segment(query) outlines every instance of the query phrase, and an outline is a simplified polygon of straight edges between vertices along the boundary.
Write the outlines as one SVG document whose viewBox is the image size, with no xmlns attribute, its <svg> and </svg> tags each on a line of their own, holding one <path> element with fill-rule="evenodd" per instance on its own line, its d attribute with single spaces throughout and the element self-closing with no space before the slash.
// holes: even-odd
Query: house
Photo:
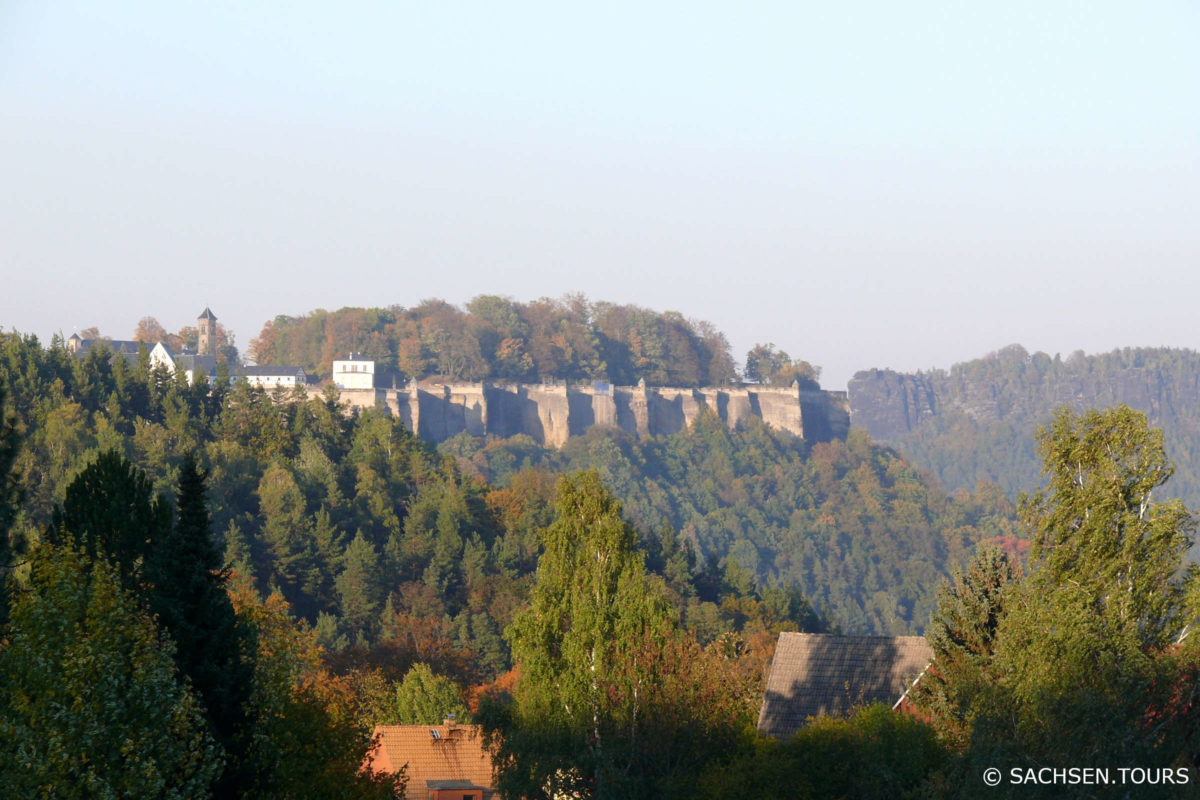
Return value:
<svg viewBox="0 0 1200 800">
<path fill-rule="evenodd" d="M 357 353 L 350 353 L 347 358 L 332 361 L 331 378 L 334 385 L 340 389 L 371 389 L 375 387 L 375 380 L 376 362 Z"/>
<path fill-rule="evenodd" d="M 922 636 L 851 636 L 827 634 L 781 633 L 768 676 L 758 723 L 758 733 L 781 739 L 788 738 L 803 726 L 809 718 L 821 715 L 844 716 L 857 706 L 879 702 L 899 707 L 911 688 L 933 659 L 932 649 Z"/>
<path fill-rule="evenodd" d="M 155 344 L 150 353 L 150 360 L 151 368 L 162 367 L 172 374 L 179 370 L 183 372 L 189 384 L 194 383 L 198 375 L 204 375 L 210 383 L 216 379 L 218 374 L 218 360 L 216 356 L 185 352 L 177 355 L 168 344 L 161 342 Z"/>
<path fill-rule="evenodd" d="M 254 386 L 270 389 L 282 388 L 291 389 L 297 386 L 303 387 L 307 386 L 307 376 L 303 367 L 291 366 L 269 365 L 265 366 L 246 366 L 241 368 L 239 376 Z"/>
<path fill-rule="evenodd" d="M 490 800 L 495 794 L 493 786 L 493 767 L 490 755 L 483 745 L 481 727 L 477 725 L 458 725 L 452 717 L 447 717 L 442 725 L 410 725 L 376 726 L 375 733 L 377 743 L 369 757 L 372 771 L 392 773 L 405 767 L 407 780 L 406 797 L 410 800 Z"/>
<path fill-rule="evenodd" d="M 102 346 L 108 349 L 114 357 L 121 356 L 132 366 L 136 366 L 141 346 L 151 347 L 139 341 L 107 339 L 109 338 L 85 339 L 80 337 L 76 332 L 66 342 L 67 349 L 70 354 L 78 358 L 84 358 L 94 347 Z"/>
<path fill-rule="evenodd" d="M 217 377 L 217 318 L 207 306 L 197 319 L 198 345 L 196 352 L 185 350 L 177 354 L 164 342 L 153 343 L 127 340 L 99 339 L 85 339 L 75 333 L 67 341 L 67 349 L 73 356 L 82 358 L 95 346 L 102 345 L 108 348 L 114 355 L 123 357 L 132 365 L 136 365 L 143 345 L 148 350 L 151 368 L 162 367 L 172 374 L 178 370 L 184 373 L 189 383 L 194 382 L 198 374 L 204 374 L 210 382 Z"/>
</svg>

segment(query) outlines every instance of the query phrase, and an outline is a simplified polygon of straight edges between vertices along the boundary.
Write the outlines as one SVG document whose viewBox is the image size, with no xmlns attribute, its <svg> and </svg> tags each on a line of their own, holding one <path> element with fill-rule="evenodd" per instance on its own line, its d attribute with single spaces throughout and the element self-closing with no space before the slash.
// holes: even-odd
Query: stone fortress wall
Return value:
<svg viewBox="0 0 1200 800">
<path fill-rule="evenodd" d="M 464 431 L 473 436 L 492 434 L 503 438 L 524 433 L 543 445 L 558 447 L 596 425 L 618 428 L 639 437 L 673 434 L 691 425 L 705 408 L 713 412 L 732 429 L 745 419 L 756 416 L 771 426 L 815 442 L 846 437 L 850 425 L 847 394 L 804 388 L 755 386 L 694 388 L 622 387 L 601 383 L 582 386 L 559 384 L 522 385 L 484 382 L 480 383 L 412 383 L 400 389 L 340 389 L 341 400 L 356 408 L 384 406 L 422 440 L 438 443 Z M 321 387 L 310 387 L 310 394 L 321 394 Z"/>
</svg>

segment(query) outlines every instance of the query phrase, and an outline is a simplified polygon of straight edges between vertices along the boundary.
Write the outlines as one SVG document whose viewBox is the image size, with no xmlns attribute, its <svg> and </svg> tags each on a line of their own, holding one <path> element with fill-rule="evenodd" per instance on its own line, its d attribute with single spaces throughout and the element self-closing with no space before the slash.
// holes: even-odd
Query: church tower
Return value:
<svg viewBox="0 0 1200 800">
<path fill-rule="evenodd" d="M 198 318 L 198 344 L 197 351 L 199 355 L 217 355 L 217 318 L 207 306 Z"/>
</svg>

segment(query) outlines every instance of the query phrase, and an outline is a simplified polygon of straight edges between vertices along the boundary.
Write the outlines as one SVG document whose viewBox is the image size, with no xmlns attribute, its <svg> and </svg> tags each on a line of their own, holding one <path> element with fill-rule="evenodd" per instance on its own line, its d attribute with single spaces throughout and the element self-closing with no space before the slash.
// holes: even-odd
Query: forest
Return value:
<svg viewBox="0 0 1200 800">
<path fill-rule="evenodd" d="M 747 791 L 801 797 L 972 796 L 976 772 L 996 752 L 1012 763 L 1076 758 L 1103 733 L 1109 754 L 1193 765 L 1188 730 L 1197 663 L 1180 625 L 1193 617 L 1197 592 L 1177 560 L 1191 542 L 1192 519 L 1181 504 L 1145 500 L 1172 474 L 1159 434 L 1127 408 L 1113 416 L 1063 416 L 1039 441 L 1049 488 L 1015 505 L 997 485 L 946 493 L 897 453 L 856 432 L 843 441 L 808 443 L 753 421 L 733 431 L 709 416 L 679 434 L 639 440 L 598 428 L 554 451 L 529 440 L 456 437 L 433 449 L 380 410 L 348 414 L 335 395 L 275 394 L 224 379 L 194 384 L 95 348 L 82 359 L 14 332 L 0 340 L 0 516 L 4 627 L 0 654 L 0 790 L 5 796 L 236 797 L 392 797 L 404 781 L 359 770 L 374 724 L 435 722 L 448 708 L 483 725 L 496 754 L 498 787 L 510 797 L 735 797 Z M 941 665 L 914 698 L 916 716 L 865 707 L 848 720 L 819 720 L 786 743 L 760 739 L 753 732 L 765 665 L 779 631 L 927 632 Z M 1095 485 L 1056 481 L 1068 456 L 1095 452 Z M 1079 507 L 1112 514 L 1079 530 Z M 1110 463 L 1108 438 L 1136 451 Z"/>
<path fill-rule="evenodd" d="M 974 488 L 981 482 L 998 483 L 1010 497 L 1038 486 L 1041 479 L 1034 438 L 1037 427 L 1048 423 L 1059 406 L 1079 410 L 1125 404 L 1147 414 L 1152 424 L 1163 429 L 1168 451 L 1176 466 L 1176 477 L 1163 490 L 1194 507 L 1200 505 L 1200 416 L 1195 399 L 1200 391 L 1200 352 L 1170 348 L 1125 348 L 1094 356 L 1078 351 L 1067 356 L 1032 353 L 1014 344 L 985 357 L 954 365 L 949 369 L 906 374 L 884 371 L 860 371 L 849 384 L 852 414 L 876 440 L 899 448 L 914 464 L 933 473 L 947 489 Z M 880 390 L 885 386 L 900 387 L 889 396 Z M 910 424 L 903 423 L 904 407 L 909 409 Z"/>
<path fill-rule="evenodd" d="M 726 337 L 709 322 L 690 320 L 675 311 L 658 312 L 637 306 L 590 300 L 580 294 L 523 302 L 492 295 L 480 295 L 461 309 L 443 300 L 429 299 L 412 308 L 345 308 L 332 312 L 317 310 L 298 317 L 277 316 L 251 341 L 248 355 L 258 364 L 299 365 L 312 374 L 328 376 L 332 360 L 351 352 L 361 352 L 402 381 L 437 376 L 444 379 L 477 381 L 484 379 L 513 382 L 604 381 L 618 385 L 633 385 L 644 379 L 648 385 L 688 387 L 730 384 L 743 378 L 752 382 L 790 384 L 795 380 L 815 384 L 819 369 L 776 348 L 773 344 L 758 344 L 748 352 L 740 375 Z"/>
</svg>

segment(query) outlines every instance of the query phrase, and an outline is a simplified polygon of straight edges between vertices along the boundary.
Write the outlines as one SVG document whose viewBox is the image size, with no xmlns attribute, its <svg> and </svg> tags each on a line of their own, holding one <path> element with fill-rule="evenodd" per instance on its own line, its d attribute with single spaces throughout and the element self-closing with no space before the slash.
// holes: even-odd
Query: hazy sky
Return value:
<svg viewBox="0 0 1200 800">
<path fill-rule="evenodd" d="M 526 300 L 571 292 L 709 319 L 729 335 L 737 357 L 762 340 L 824 367 L 823 384 L 838 389 L 858 369 L 945 367 L 1016 342 L 1052 353 L 1141 345 L 1200 346 L 1200 8 L 1193 2 L 965 2 L 593 3 L 76 3 L 0 0 L 0 326 L 45 336 L 94 325 L 120 339 L 147 313 L 175 331 L 208 304 L 244 347 L 273 316 L 348 305 L 413 305 L 430 296 L 461 303 L 485 292 Z"/>
</svg>

